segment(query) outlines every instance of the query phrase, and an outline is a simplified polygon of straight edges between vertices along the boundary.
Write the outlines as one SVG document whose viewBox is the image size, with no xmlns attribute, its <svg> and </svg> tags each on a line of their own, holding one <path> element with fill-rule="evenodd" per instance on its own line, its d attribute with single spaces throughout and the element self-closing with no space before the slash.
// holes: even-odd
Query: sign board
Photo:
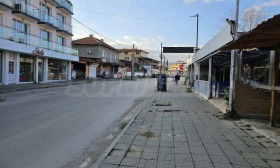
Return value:
<svg viewBox="0 0 280 168">
<path fill-rule="evenodd" d="M 163 47 L 163 53 L 194 53 L 194 51 L 195 47 Z"/>
</svg>

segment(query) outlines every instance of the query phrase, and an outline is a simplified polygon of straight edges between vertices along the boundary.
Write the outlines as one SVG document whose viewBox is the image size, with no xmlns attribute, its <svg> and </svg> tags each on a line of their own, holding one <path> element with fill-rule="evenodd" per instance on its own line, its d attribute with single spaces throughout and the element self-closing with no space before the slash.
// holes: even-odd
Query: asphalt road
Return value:
<svg viewBox="0 0 280 168">
<path fill-rule="evenodd" d="M 124 116 L 128 114 L 131 108 L 146 98 L 156 86 L 156 79 L 140 79 L 136 81 L 100 81 L 88 84 L 77 85 L 65 87 L 54 88 L 26 91 L 9 93 L 4 96 L 8 99 L 0 104 L 0 168 L 52 168 L 71 167 L 69 163 L 79 155 L 82 155 L 84 150 L 95 144 L 100 136 L 105 134 L 109 127 L 117 123 Z M 76 167 L 80 160 L 75 164 L 71 165 Z M 80 158 L 85 156 L 79 156 Z"/>
</svg>

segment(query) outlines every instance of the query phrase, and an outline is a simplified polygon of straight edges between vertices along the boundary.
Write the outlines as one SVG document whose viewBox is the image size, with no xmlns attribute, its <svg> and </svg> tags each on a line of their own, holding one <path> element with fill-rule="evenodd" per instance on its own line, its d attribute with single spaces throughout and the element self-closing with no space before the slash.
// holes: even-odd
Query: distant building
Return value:
<svg viewBox="0 0 280 168">
<path fill-rule="evenodd" d="M 109 45 L 102 40 L 96 38 L 91 35 L 88 37 L 72 41 L 72 43 L 73 47 L 77 48 L 79 52 L 80 62 L 78 63 L 73 63 L 74 68 L 73 66 L 74 71 L 79 72 L 81 73 L 77 74 L 84 78 L 93 78 L 98 77 L 109 78 L 113 78 L 115 74 L 119 73 L 118 72 L 119 60 L 119 51 L 113 47 Z M 81 74 L 85 74 L 83 76 Z"/>
<path fill-rule="evenodd" d="M 67 0 L 16 0 L 1 0 L 0 3 L 0 83 L 9 84 L 58 81 L 71 79 L 71 61 L 78 61 L 78 51 L 71 48 L 72 35 L 71 16 L 73 13 L 72 3 Z"/>
<path fill-rule="evenodd" d="M 131 61 L 131 60 L 133 53 L 133 49 L 118 49 L 119 53 L 120 51 L 119 55 L 119 59 L 122 60 Z M 141 57 L 145 57 L 146 58 L 149 53 L 145 51 L 137 49 L 134 49 L 134 57 L 136 58 L 136 62 L 137 62 L 137 58 Z"/>
</svg>

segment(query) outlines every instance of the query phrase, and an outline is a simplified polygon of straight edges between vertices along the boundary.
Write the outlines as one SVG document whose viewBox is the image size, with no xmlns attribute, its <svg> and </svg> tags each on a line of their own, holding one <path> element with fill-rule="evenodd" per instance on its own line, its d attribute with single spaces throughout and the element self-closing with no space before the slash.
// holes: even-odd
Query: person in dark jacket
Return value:
<svg viewBox="0 0 280 168">
<path fill-rule="evenodd" d="M 179 79 L 180 81 L 180 75 L 177 73 L 175 76 L 175 82 L 177 86 L 178 84 Z"/>
</svg>

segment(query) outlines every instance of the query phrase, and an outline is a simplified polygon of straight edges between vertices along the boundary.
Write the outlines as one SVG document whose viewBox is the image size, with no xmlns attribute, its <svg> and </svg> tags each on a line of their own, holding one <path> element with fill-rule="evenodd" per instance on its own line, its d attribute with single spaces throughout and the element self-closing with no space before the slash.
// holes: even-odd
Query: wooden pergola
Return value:
<svg viewBox="0 0 280 168">
<path fill-rule="evenodd" d="M 266 21 L 265 21 L 260 24 L 254 29 L 248 32 L 239 38 L 238 40 L 231 43 L 222 48 L 222 50 L 248 49 L 259 48 L 257 49 L 275 50 L 274 62 L 273 69 L 272 79 L 272 83 L 270 87 L 268 87 L 271 92 L 271 99 L 270 120 L 270 125 L 275 126 L 276 101 L 277 91 L 277 87 L 279 66 L 280 46 L 280 14 L 278 14 L 271 18 Z"/>
</svg>

